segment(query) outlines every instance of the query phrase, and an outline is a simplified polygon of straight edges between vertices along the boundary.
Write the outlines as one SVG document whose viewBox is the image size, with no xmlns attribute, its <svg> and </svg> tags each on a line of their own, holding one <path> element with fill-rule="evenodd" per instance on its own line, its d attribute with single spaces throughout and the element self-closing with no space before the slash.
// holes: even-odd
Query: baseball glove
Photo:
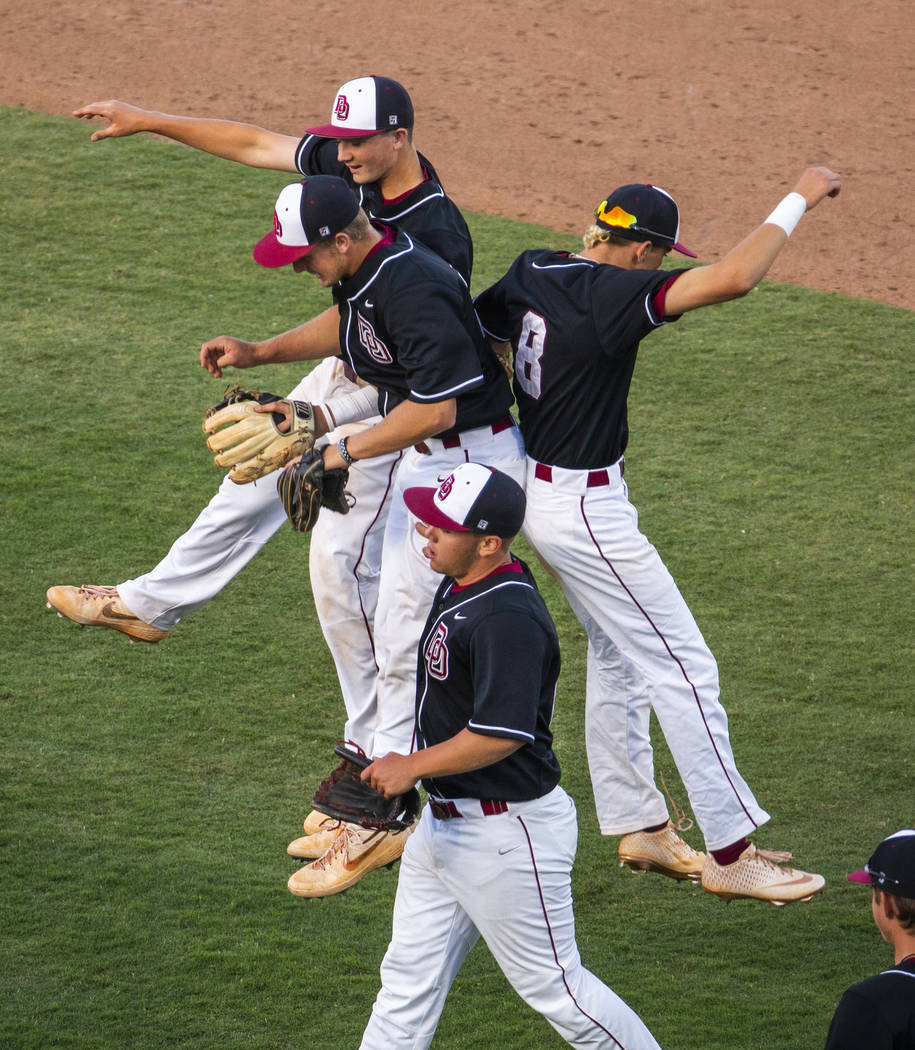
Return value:
<svg viewBox="0 0 915 1050">
<path fill-rule="evenodd" d="M 321 449 L 312 449 L 302 455 L 299 461 L 287 467 L 277 479 L 277 491 L 293 529 L 302 532 L 308 532 L 315 526 L 321 506 L 344 515 L 350 510 L 345 490 L 349 472 L 344 468 L 325 469 Z"/>
<path fill-rule="evenodd" d="M 314 410 L 309 403 L 289 400 L 269 393 L 246 390 L 236 385 L 227 389 L 223 401 L 208 410 L 203 423 L 203 432 L 208 435 L 207 447 L 218 454 L 214 458 L 217 466 L 230 468 L 229 479 L 239 484 L 252 482 L 280 468 L 296 456 L 312 448 L 315 440 Z M 256 413 L 255 406 L 280 401 L 291 410 L 291 424 L 288 431 L 284 433 L 277 428 L 285 419 L 282 413 Z"/>
<path fill-rule="evenodd" d="M 360 779 L 362 771 L 373 761 L 360 751 L 354 750 L 341 743 L 333 749 L 342 761 L 319 786 L 312 800 L 313 808 L 333 818 L 367 828 L 400 832 L 414 823 L 420 811 L 420 795 L 415 787 L 398 796 L 389 799 Z"/>
</svg>

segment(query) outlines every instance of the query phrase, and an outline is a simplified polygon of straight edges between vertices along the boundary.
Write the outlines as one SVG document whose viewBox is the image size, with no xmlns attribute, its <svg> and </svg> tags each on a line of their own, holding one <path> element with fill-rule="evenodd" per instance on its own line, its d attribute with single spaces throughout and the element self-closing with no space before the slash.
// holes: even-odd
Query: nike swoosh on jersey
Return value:
<svg viewBox="0 0 915 1050">
<path fill-rule="evenodd" d="M 505 855 L 518 849 L 519 849 L 521 844 L 519 844 L 512 847 L 506 848 L 501 848 L 497 851 L 500 856 Z"/>
<path fill-rule="evenodd" d="M 456 620 L 466 620 L 466 616 L 459 613 L 455 613 L 454 618 Z"/>
</svg>

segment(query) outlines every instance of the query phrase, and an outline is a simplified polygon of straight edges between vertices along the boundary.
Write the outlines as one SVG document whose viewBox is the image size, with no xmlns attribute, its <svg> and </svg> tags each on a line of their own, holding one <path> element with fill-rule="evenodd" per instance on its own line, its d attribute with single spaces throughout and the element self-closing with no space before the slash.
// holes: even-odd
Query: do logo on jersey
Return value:
<svg viewBox="0 0 915 1050">
<path fill-rule="evenodd" d="M 449 655 L 446 645 L 446 640 L 448 631 L 445 623 L 440 623 L 426 648 L 424 656 L 428 674 L 439 680 L 447 680 Z"/>
<path fill-rule="evenodd" d="M 393 360 L 391 353 L 382 341 L 377 336 L 370 322 L 357 312 L 357 319 L 359 340 L 361 345 L 374 360 L 383 364 L 390 364 Z"/>
<path fill-rule="evenodd" d="M 343 93 L 337 96 L 334 112 L 334 116 L 341 120 L 346 120 L 350 111 L 350 107 L 347 98 Z"/>
</svg>

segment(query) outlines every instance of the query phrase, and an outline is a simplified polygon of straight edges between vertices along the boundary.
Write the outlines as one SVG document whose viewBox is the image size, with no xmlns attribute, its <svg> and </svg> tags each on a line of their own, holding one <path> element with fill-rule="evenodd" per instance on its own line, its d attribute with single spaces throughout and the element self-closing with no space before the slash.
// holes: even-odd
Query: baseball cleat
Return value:
<svg viewBox="0 0 915 1050">
<path fill-rule="evenodd" d="M 134 639 L 151 643 L 155 643 L 166 637 L 169 632 L 155 627 L 141 620 L 130 611 L 120 598 L 116 587 L 84 585 L 78 588 L 73 586 L 53 586 L 46 593 L 48 607 L 56 609 L 59 616 L 68 618 L 81 625 L 108 627 L 122 632 Z"/>
<path fill-rule="evenodd" d="M 342 823 L 327 817 L 328 826 L 312 834 L 295 839 L 287 846 L 287 854 L 297 859 L 313 859 L 321 857 L 333 844 L 339 833 Z"/>
<path fill-rule="evenodd" d="M 762 850 L 751 843 L 734 863 L 719 866 L 712 855 L 707 856 L 701 879 L 702 888 L 726 901 L 737 899 L 756 899 L 768 901 L 777 906 L 793 902 L 808 901 L 825 887 L 825 880 L 821 875 L 808 873 L 785 866 L 783 862 L 792 859 L 792 854 Z"/>
<path fill-rule="evenodd" d="M 706 857 L 704 853 L 696 851 L 678 835 L 669 821 L 661 830 L 652 832 L 640 831 L 624 835 L 620 841 L 618 850 L 621 866 L 625 864 L 634 870 L 653 871 L 676 880 L 700 881 Z"/>
<path fill-rule="evenodd" d="M 289 879 L 287 885 L 292 894 L 305 898 L 319 898 L 343 892 L 377 868 L 392 865 L 402 854 L 406 842 L 416 823 L 402 832 L 394 832 L 366 829 L 350 824 L 343 824 L 330 848 L 318 859 L 296 871 Z"/>
<path fill-rule="evenodd" d="M 306 836 L 311 836 L 324 831 L 333 826 L 339 828 L 340 821 L 321 812 L 313 808 L 306 817 L 303 823 L 303 829 Z"/>
</svg>

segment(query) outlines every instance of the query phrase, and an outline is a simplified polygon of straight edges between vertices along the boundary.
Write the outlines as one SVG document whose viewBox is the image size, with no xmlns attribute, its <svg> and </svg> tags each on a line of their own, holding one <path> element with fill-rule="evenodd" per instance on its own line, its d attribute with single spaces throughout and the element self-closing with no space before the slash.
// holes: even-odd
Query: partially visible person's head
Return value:
<svg viewBox="0 0 915 1050">
<path fill-rule="evenodd" d="M 496 564 L 507 557 L 512 541 L 522 528 L 527 500 L 521 486 L 505 473 L 480 463 L 465 463 L 460 465 L 435 488 L 418 486 L 406 489 L 403 497 L 409 509 L 422 523 L 421 531 L 428 541 L 426 555 L 433 570 L 461 579 L 479 565 Z"/>
<path fill-rule="evenodd" d="M 696 254 L 679 243 L 680 220 L 678 207 L 672 196 L 664 190 L 648 184 L 630 184 L 616 188 L 595 210 L 593 223 L 585 232 L 583 239 L 586 250 L 600 243 L 615 245 L 649 242 L 664 254 L 671 249 L 695 259 Z"/>
<path fill-rule="evenodd" d="M 905 931 L 915 932 L 915 829 L 903 829 L 889 836 L 880 843 L 871 855 L 863 869 L 849 874 L 848 879 L 854 882 L 871 885 L 872 889 L 872 906 L 876 923 L 886 937 L 880 917 L 880 905 L 883 894 L 891 897 L 896 920 Z"/>
<path fill-rule="evenodd" d="M 323 285 L 330 285 L 347 275 L 354 265 L 349 249 L 368 241 L 372 232 L 371 224 L 345 181 L 337 176 L 316 175 L 288 185 L 282 190 L 276 202 L 274 213 L 274 229 L 257 243 L 253 251 L 254 259 L 264 267 L 277 267 L 292 264 L 297 272 L 307 271 L 319 277 Z"/>
</svg>

